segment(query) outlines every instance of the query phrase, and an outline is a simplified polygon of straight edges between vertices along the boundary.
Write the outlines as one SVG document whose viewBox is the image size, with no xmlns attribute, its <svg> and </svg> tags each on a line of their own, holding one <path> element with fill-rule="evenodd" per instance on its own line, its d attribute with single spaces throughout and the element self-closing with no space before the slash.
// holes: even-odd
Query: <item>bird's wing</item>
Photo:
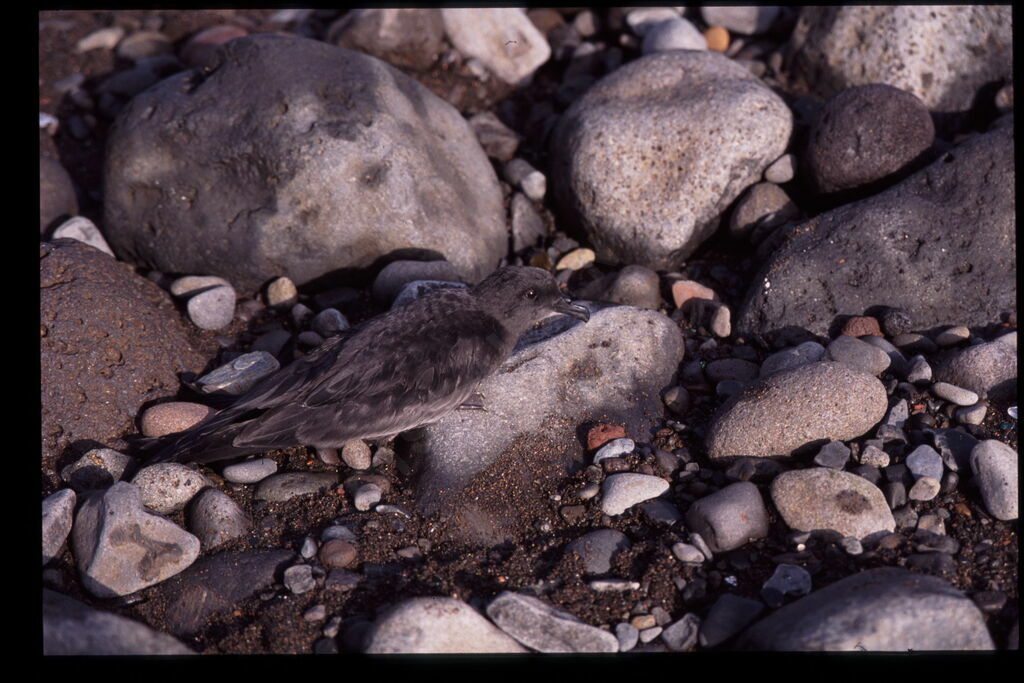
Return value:
<svg viewBox="0 0 1024 683">
<path fill-rule="evenodd" d="M 497 320 L 477 310 L 445 310 L 446 316 L 424 316 L 419 328 L 399 327 L 409 332 L 395 333 L 396 326 L 369 328 L 334 358 L 334 363 L 302 400 L 275 407 L 247 426 L 235 440 L 236 445 L 273 445 L 285 439 L 315 445 L 340 444 L 350 439 L 395 433 L 436 419 L 456 406 L 502 361 L 507 342 L 505 330 Z"/>
</svg>

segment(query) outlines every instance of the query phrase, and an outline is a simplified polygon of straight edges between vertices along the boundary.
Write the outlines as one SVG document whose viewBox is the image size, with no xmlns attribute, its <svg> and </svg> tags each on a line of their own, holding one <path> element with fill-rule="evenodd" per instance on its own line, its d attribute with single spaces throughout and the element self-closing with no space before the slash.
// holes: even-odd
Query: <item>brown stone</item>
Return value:
<svg viewBox="0 0 1024 683">
<path fill-rule="evenodd" d="M 880 328 L 879 322 L 876 318 L 869 316 L 853 316 L 844 323 L 840 333 L 856 337 L 868 335 L 882 337 L 884 336 Z"/>
<path fill-rule="evenodd" d="M 622 438 L 626 436 L 624 427 L 619 425 L 599 424 L 593 427 L 588 431 L 587 440 L 587 450 L 596 450 L 613 439 Z"/>
</svg>

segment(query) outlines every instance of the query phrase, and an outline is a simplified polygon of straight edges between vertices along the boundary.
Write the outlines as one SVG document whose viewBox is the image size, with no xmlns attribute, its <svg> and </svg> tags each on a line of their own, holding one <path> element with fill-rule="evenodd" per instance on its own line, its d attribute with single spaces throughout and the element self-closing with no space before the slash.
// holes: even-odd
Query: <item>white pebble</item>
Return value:
<svg viewBox="0 0 1024 683">
<path fill-rule="evenodd" d="M 53 233 L 53 239 L 64 238 L 74 239 L 89 245 L 113 257 L 114 253 L 95 224 L 87 218 L 82 216 L 75 216 L 62 223 Z"/>
</svg>

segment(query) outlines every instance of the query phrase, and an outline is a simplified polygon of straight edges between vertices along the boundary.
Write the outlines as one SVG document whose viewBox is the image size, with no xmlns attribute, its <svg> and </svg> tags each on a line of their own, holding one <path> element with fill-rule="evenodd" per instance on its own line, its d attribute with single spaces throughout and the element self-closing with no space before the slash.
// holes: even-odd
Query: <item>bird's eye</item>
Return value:
<svg viewBox="0 0 1024 683">
<path fill-rule="evenodd" d="M 524 297 L 527 299 L 533 300 L 537 298 L 538 294 L 537 289 L 529 288 L 524 293 Z"/>
</svg>

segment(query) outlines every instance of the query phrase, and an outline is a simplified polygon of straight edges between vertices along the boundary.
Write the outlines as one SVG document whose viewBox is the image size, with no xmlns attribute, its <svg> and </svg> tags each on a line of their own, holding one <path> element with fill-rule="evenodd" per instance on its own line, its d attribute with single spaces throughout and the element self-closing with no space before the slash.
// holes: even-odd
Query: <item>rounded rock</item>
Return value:
<svg viewBox="0 0 1024 683">
<path fill-rule="evenodd" d="M 602 484 L 602 499 L 601 506 L 602 512 L 611 516 L 620 515 L 632 506 L 661 495 L 669 489 L 669 482 L 660 477 L 648 475 L 629 473 L 609 475 Z"/>
<path fill-rule="evenodd" d="M 880 530 L 895 531 L 895 522 L 881 490 L 860 476 L 843 471 L 820 467 L 803 470 L 794 470 L 778 475 L 771 484 L 772 501 L 789 528 L 800 531 L 811 531 L 817 529 L 832 529 L 844 536 L 852 536 L 860 539 Z"/>
<path fill-rule="evenodd" d="M 447 597 L 419 597 L 405 600 L 381 615 L 367 630 L 365 652 L 372 654 L 452 654 L 526 652 L 525 648 L 461 600 Z"/>
<path fill-rule="evenodd" d="M 864 434 L 882 419 L 888 407 L 885 389 L 879 380 L 871 375 L 837 362 L 818 362 L 775 373 L 759 380 L 725 402 L 713 421 L 706 437 L 708 457 L 789 455 L 795 450 L 818 439 L 846 441 Z"/>
<path fill-rule="evenodd" d="M 277 464 L 272 458 L 255 458 L 228 465 L 222 470 L 222 476 L 229 482 L 240 484 L 251 484 L 259 482 L 273 474 L 277 471 Z"/>
<path fill-rule="evenodd" d="M 935 371 L 935 379 L 973 392 L 983 399 L 1005 400 L 1016 396 L 1017 358 L 1016 349 L 999 342 L 988 342 L 964 348 Z"/>
<path fill-rule="evenodd" d="M 608 573 L 611 569 L 611 560 L 618 553 L 629 548 L 631 544 L 627 536 L 621 532 L 613 529 L 598 529 L 582 536 L 567 544 L 564 553 L 575 553 L 581 557 L 588 574 L 597 575 Z"/>
<path fill-rule="evenodd" d="M 161 514 L 169 514 L 180 510 L 203 489 L 212 485 L 211 481 L 200 473 L 182 464 L 173 462 L 162 462 L 142 468 L 131 481 L 140 491 L 143 504 L 150 509 Z"/>
<path fill-rule="evenodd" d="M 724 552 L 738 548 L 750 541 L 767 536 L 769 528 L 767 512 L 757 486 L 749 482 L 736 482 L 693 503 L 685 516 L 688 528 L 700 534 L 712 552 Z"/>
<path fill-rule="evenodd" d="M 236 296 L 234 289 L 229 286 L 219 286 L 199 293 L 188 299 L 186 306 L 189 318 L 199 329 L 210 330 L 218 330 L 230 324 L 234 315 Z"/>
<path fill-rule="evenodd" d="M 991 515 L 1001 520 L 1012 520 L 1018 518 L 1019 476 L 1018 471 L 1018 456 L 1016 451 L 1000 441 L 991 439 L 981 441 L 972 449 L 970 463 L 986 508 Z"/>
<path fill-rule="evenodd" d="M 319 559 L 325 566 L 343 568 L 348 567 L 354 563 L 358 556 L 358 552 L 355 546 L 348 541 L 340 538 L 334 538 L 325 541 L 319 552 Z"/>
<path fill-rule="evenodd" d="M 708 42 L 704 35 L 690 22 L 680 17 L 658 22 L 647 31 L 643 37 L 642 48 L 643 55 L 669 50 L 708 50 Z"/>
<path fill-rule="evenodd" d="M 154 405 L 145 410 L 140 419 L 140 432 L 147 437 L 158 437 L 177 432 L 183 431 L 193 426 L 214 412 L 211 407 L 197 403 L 178 401 L 173 401 Z"/>
<path fill-rule="evenodd" d="M 219 490 L 208 488 L 195 497 L 190 507 L 189 516 L 189 530 L 200 539 L 201 546 L 204 551 L 214 549 L 246 534 L 251 526 L 245 513 L 231 497 Z"/>
</svg>

